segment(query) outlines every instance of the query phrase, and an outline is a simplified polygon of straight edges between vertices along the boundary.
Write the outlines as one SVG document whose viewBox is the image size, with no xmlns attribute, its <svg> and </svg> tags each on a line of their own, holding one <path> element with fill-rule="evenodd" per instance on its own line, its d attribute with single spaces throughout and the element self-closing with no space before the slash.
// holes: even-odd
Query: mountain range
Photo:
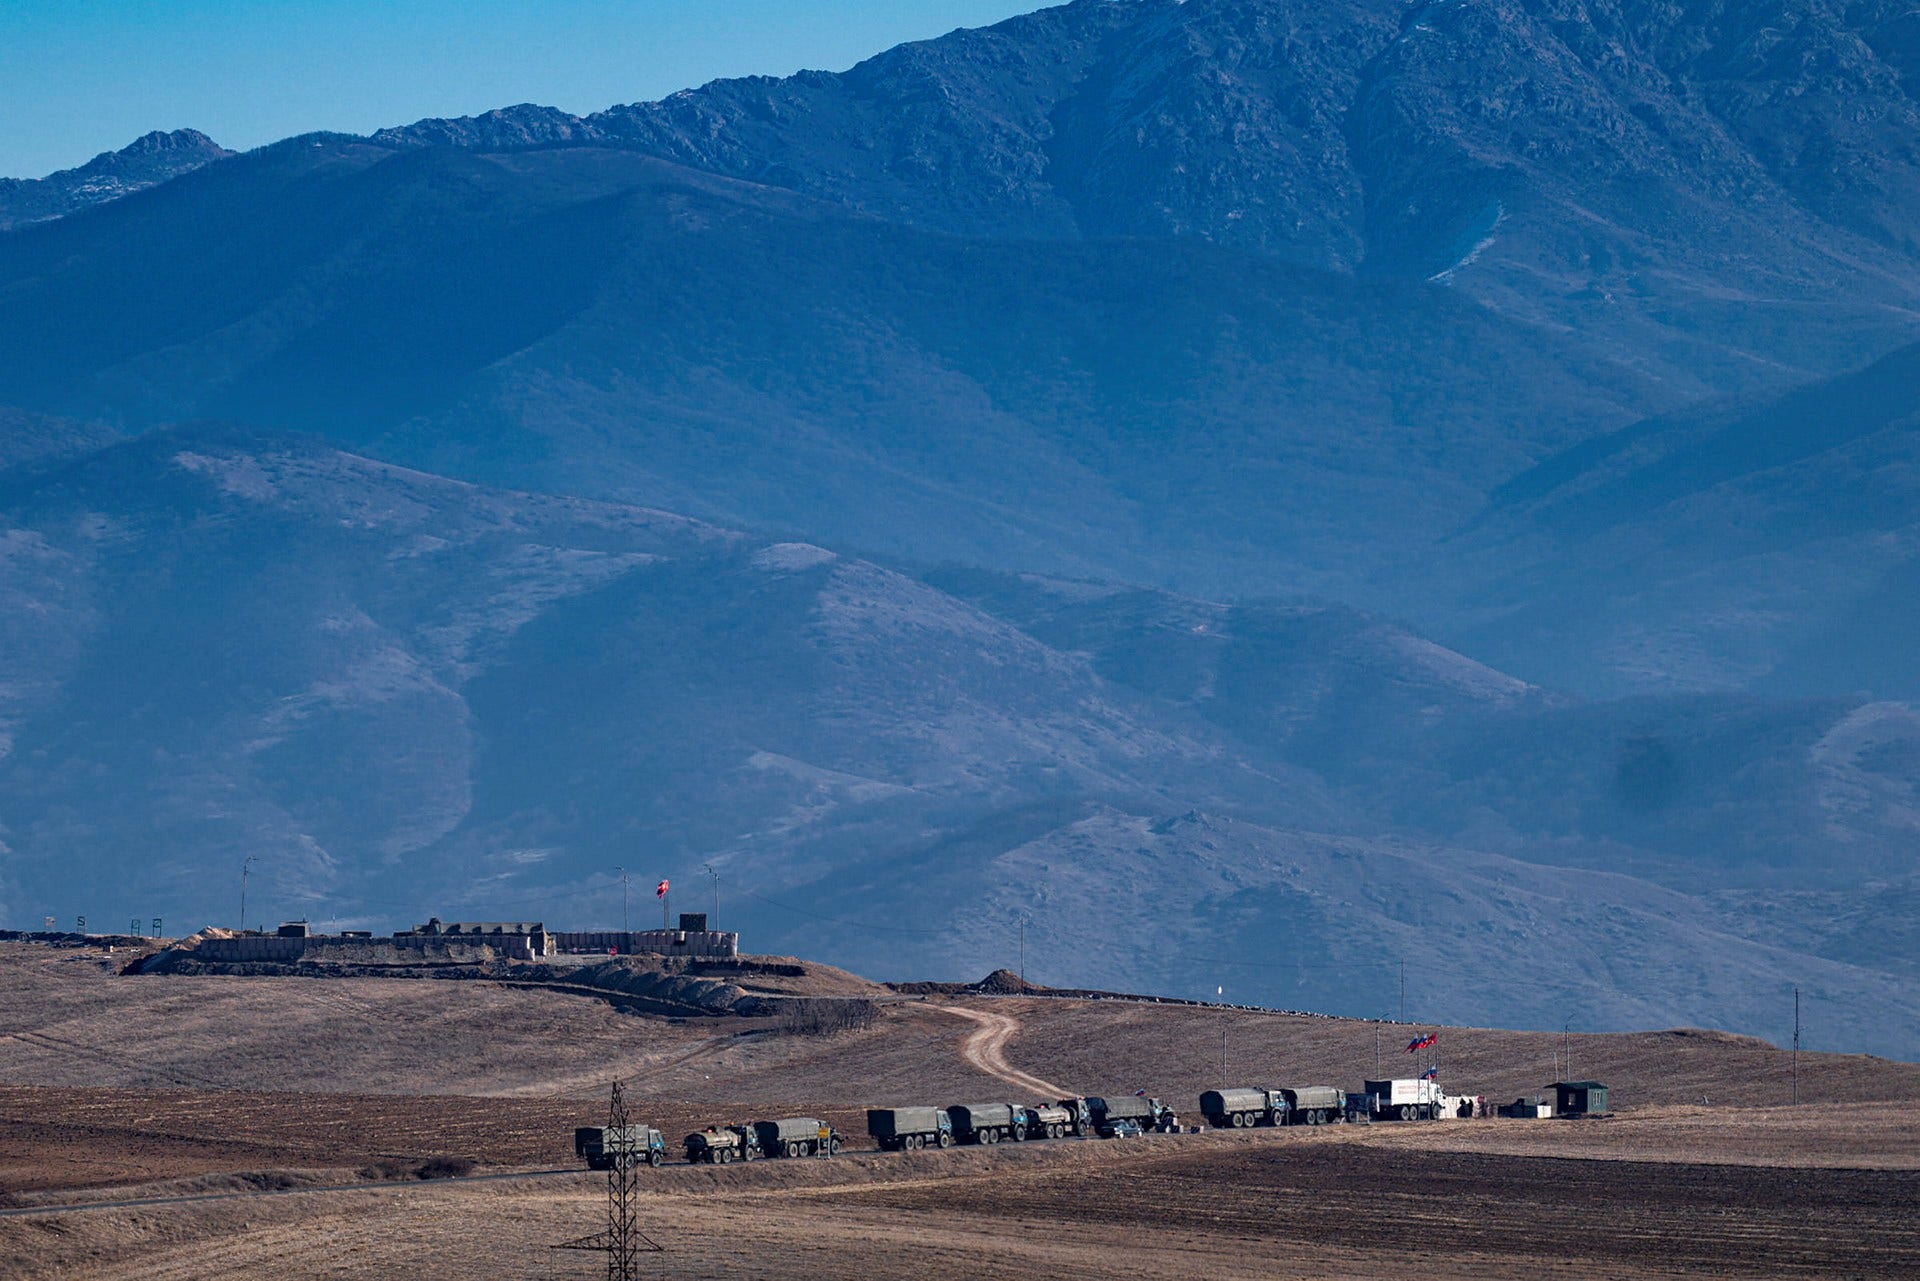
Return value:
<svg viewBox="0 0 1920 1281">
<path fill-rule="evenodd" d="M 1023 915 L 1046 978 L 1392 1013 L 1390 970 L 1410 955 L 1429 1016 L 1481 1022 L 1703 1023 L 1774 1032 L 1787 987 L 1812 990 L 1837 1044 L 1914 1054 L 1920 734 L 1912 667 L 1920 394 L 1920 17 L 1892 2 L 1086 0 L 890 51 L 846 72 L 730 81 L 581 118 L 534 106 L 224 154 L 194 134 L 152 181 L 0 188 L 0 406 L 0 914 L 24 920 L 111 895 L 125 912 L 222 915 L 250 852 L 276 912 L 378 922 L 454 912 L 606 921 L 614 867 L 716 872 L 751 941 L 892 973 L 1001 963 Z"/>
</svg>

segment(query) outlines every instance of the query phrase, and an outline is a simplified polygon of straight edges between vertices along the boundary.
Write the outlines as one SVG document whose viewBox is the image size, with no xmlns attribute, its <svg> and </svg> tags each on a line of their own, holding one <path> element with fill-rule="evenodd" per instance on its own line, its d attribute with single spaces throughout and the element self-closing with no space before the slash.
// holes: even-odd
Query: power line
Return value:
<svg viewBox="0 0 1920 1281">
<path fill-rule="evenodd" d="M 630 1122 L 620 1081 L 612 1082 L 608 1125 L 602 1143 L 611 1150 L 608 1171 L 608 1225 L 605 1231 L 552 1248 L 606 1253 L 608 1260 L 607 1281 L 638 1281 L 638 1254 L 662 1252 L 664 1248 L 641 1231 L 637 1224 L 637 1167 L 646 1160 L 648 1142 L 644 1132 L 636 1143 L 635 1128 Z"/>
</svg>

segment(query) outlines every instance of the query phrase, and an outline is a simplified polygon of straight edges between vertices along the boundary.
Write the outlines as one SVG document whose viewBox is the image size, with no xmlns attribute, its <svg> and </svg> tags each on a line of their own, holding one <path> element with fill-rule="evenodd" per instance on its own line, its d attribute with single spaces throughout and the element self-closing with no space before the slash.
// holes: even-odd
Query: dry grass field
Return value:
<svg viewBox="0 0 1920 1281">
<path fill-rule="evenodd" d="M 1373 1024 L 1130 1003 L 984 997 L 889 1004 L 873 1029 L 829 1039 L 782 1036 L 766 1022 L 642 1019 L 585 999 L 473 982 L 121 976 L 98 954 L 0 944 L 0 1277 L 175 1277 L 594 1276 L 598 1258 L 548 1248 L 597 1229 L 604 1183 L 573 1167 L 570 1128 L 602 1119 L 606 1086 L 617 1075 L 670 1140 L 707 1121 L 810 1112 L 857 1136 L 866 1104 L 1035 1096 L 1040 1085 L 1110 1093 L 1142 1088 L 1185 1105 L 1219 1079 L 1222 1029 L 1234 1080 L 1356 1082 L 1375 1071 Z M 1789 1108 L 1790 1057 L 1758 1042 L 1716 1033 L 1575 1036 L 1574 1073 L 1609 1081 L 1621 1111 L 1614 1119 L 1576 1122 L 1471 1122 L 1170 1136 L 893 1155 L 857 1149 L 838 1160 L 644 1171 L 644 1225 L 669 1249 L 647 1261 L 658 1277 L 1363 1277 L 1678 1276 L 1898 1277 L 1920 1274 L 1920 1066 L 1852 1056 L 1802 1055 L 1800 1108 Z M 1557 1035 L 1446 1028 L 1440 1046 L 1448 1087 L 1506 1100 L 1550 1080 Z M 441 1155 L 473 1161 L 479 1180 L 420 1182 L 405 1177 L 416 1164 Z M 1405 1072 L 1405 1028 L 1382 1031 L 1382 1072 Z M 198 1199 L 60 1209 L 160 1197 Z"/>
</svg>

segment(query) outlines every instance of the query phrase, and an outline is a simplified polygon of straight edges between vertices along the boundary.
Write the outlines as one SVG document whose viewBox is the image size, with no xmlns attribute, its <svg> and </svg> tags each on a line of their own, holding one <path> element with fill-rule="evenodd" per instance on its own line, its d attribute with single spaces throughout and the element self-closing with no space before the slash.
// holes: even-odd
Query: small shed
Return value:
<svg viewBox="0 0 1920 1281">
<path fill-rule="evenodd" d="M 1563 1117 L 1572 1117 L 1604 1114 L 1610 1111 L 1608 1086 L 1592 1081 L 1554 1083 L 1551 1087 L 1555 1096 L 1555 1115 Z"/>
</svg>

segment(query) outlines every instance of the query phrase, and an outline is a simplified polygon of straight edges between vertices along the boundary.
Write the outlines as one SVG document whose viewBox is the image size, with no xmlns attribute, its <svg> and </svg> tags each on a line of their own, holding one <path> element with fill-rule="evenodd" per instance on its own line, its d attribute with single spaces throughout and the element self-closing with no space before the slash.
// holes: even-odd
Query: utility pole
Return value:
<svg viewBox="0 0 1920 1281">
<path fill-rule="evenodd" d="M 630 934 L 630 899 L 627 870 L 623 867 L 616 867 L 616 872 L 620 875 L 623 892 L 623 935 Z M 623 950 L 630 950 L 630 940 L 623 937 L 622 946 Z"/>
<path fill-rule="evenodd" d="M 1800 989 L 1796 986 L 1794 990 L 1794 1023 L 1792 1073 L 1792 1102 L 1796 1107 L 1798 1103 L 1798 1063 L 1801 1039 Z"/>
<path fill-rule="evenodd" d="M 1376 1075 L 1376 1079 L 1380 1078 L 1381 1064 L 1381 1028 L 1380 1021 L 1376 1019 L 1374 1029 L 1374 1059 Z"/>
<path fill-rule="evenodd" d="M 714 930 L 719 929 L 718 914 L 719 894 L 718 890 L 719 880 L 718 873 L 708 864 L 703 864 L 703 868 L 712 880 L 712 915 L 709 922 L 709 929 Z"/>
<path fill-rule="evenodd" d="M 242 882 L 240 904 L 240 914 L 239 929 L 243 934 L 246 930 L 246 914 L 247 887 L 251 864 L 257 861 L 258 855 L 248 854 L 243 861 Z"/>
<path fill-rule="evenodd" d="M 1024 939 L 1026 920 L 1024 915 L 1019 918 L 1019 964 L 1018 973 L 1023 994 L 1026 988 L 1024 957 Z"/>
<path fill-rule="evenodd" d="M 1229 1029 L 1226 1025 L 1222 1027 L 1221 1056 L 1221 1086 L 1222 1090 L 1230 1088 L 1228 1081 L 1228 1043 Z"/>
<path fill-rule="evenodd" d="M 1561 1079 L 1570 1082 L 1574 1079 L 1571 1070 L 1570 1043 L 1570 1019 L 1563 1024 L 1563 1042 L 1564 1074 Z"/>
<path fill-rule="evenodd" d="M 1406 1003 L 1406 962 L 1404 956 L 1399 962 L 1399 1021 L 1404 1024 L 1407 1016 Z"/>
<path fill-rule="evenodd" d="M 606 1231 L 560 1245 L 553 1248 L 606 1253 L 608 1260 L 607 1281 L 637 1281 L 640 1252 L 662 1252 L 662 1247 L 640 1230 L 637 1224 L 638 1167 L 646 1158 L 646 1151 L 632 1142 L 630 1124 L 621 1088 L 617 1080 L 613 1085 L 607 1133 L 612 1141 L 612 1161 L 608 1173 L 608 1225 Z"/>
</svg>

